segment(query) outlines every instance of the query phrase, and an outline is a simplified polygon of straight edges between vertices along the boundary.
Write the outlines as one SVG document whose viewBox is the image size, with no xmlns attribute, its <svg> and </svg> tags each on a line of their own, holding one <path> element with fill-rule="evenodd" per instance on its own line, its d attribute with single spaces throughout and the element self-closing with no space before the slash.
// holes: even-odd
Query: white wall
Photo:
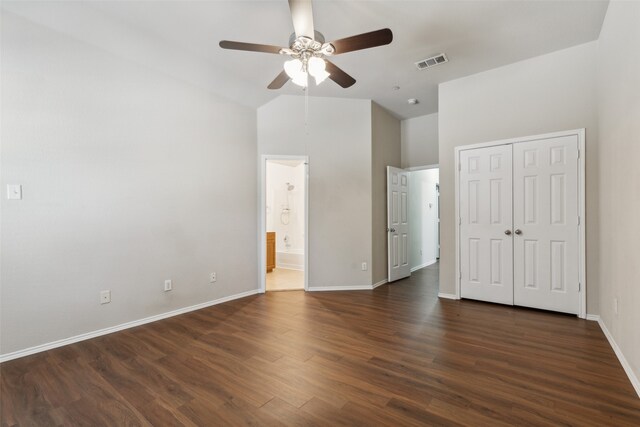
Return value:
<svg viewBox="0 0 640 427">
<path fill-rule="evenodd" d="M 198 88 L 85 43 L 4 12 L 2 16 L 1 133 L 1 277 L 0 352 L 4 354 L 258 288 L 257 278 L 256 169 L 246 160 L 256 158 L 255 112 L 222 100 Z M 20 201 L 6 200 L 5 184 L 23 184 L 24 199 Z M 99 290 L 112 291 L 112 303 L 99 305 Z M 174 291 L 163 293 L 163 280 L 173 278 Z M 219 277 L 215 285 L 209 284 L 208 273 L 216 270 Z"/>
<path fill-rule="evenodd" d="M 600 37 L 597 49 L 599 137 L 602 148 L 599 153 L 600 171 L 600 242 L 601 246 L 600 255 L 600 312 L 601 318 L 625 356 L 635 374 L 636 378 L 640 378 L 640 285 L 640 263 L 638 263 L 640 227 L 640 169 L 638 165 L 640 152 L 640 3 L 612 1 L 609 6 Z M 618 303 L 618 313 L 614 313 L 614 301 L 617 297 Z M 640 395 L 640 384 L 636 383 L 636 389 Z"/>
<path fill-rule="evenodd" d="M 267 231 L 276 232 L 276 252 L 288 251 L 292 252 L 303 253 L 304 247 L 304 222 L 305 218 L 304 207 L 304 201 L 305 167 L 302 161 L 295 165 L 280 164 L 273 161 L 268 161 L 266 173 L 267 221 Z M 295 186 L 292 191 L 287 190 L 287 182 Z M 288 236 L 288 248 L 284 236 Z M 283 209 L 288 207 L 289 210 L 287 214 Z"/>
<path fill-rule="evenodd" d="M 309 287 L 370 286 L 372 282 L 371 269 L 361 271 L 361 262 L 371 263 L 372 246 L 371 149 L 371 101 L 367 100 L 308 97 L 308 118 L 305 126 L 305 97 L 284 95 L 259 108 L 257 116 L 258 130 L 258 155 L 309 155 Z"/>
<path fill-rule="evenodd" d="M 386 172 L 387 166 L 400 167 L 401 148 L 400 131 L 400 121 L 373 101 L 371 105 L 372 137 L 371 145 L 372 183 L 372 260 L 371 267 L 373 284 L 377 284 L 387 279 L 388 275 L 387 234 L 387 202 L 386 191 L 387 181 Z"/>
<path fill-rule="evenodd" d="M 463 145 L 586 127 L 586 176 L 587 198 L 586 202 L 587 252 L 587 311 L 593 314 L 598 312 L 598 262 L 599 258 L 598 211 L 598 137 L 595 94 L 596 42 L 591 42 L 460 79 L 444 83 L 439 86 L 439 148 L 441 229 L 440 292 L 453 294 L 455 290 L 455 230 L 454 147 Z"/>
<path fill-rule="evenodd" d="M 409 174 L 410 193 L 409 198 L 410 249 L 410 265 L 412 269 L 435 263 L 437 255 L 437 195 L 436 186 L 439 181 L 439 173 L 438 168 L 414 171 Z"/>
<path fill-rule="evenodd" d="M 401 125 L 402 156 L 401 163 L 403 168 L 417 167 L 438 164 L 439 160 L 438 125 L 438 113 L 402 120 Z"/>
</svg>

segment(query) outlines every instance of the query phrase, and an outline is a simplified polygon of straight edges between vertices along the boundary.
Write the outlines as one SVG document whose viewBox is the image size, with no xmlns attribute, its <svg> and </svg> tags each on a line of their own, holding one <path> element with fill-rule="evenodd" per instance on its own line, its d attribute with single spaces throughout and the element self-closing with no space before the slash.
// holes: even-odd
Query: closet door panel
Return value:
<svg viewBox="0 0 640 427">
<path fill-rule="evenodd" d="M 513 285 L 512 208 L 512 145 L 499 146 L 460 151 L 459 205 L 460 211 L 460 245 L 461 297 L 466 298 L 513 305 Z"/>
<path fill-rule="evenodd" d="M 514 304 L 524 306 L 576 314 L 579 310 L 578 188 L 578 144 L 576 135 L 513 144 L 513 196 L 514 243 Z"/>
</svg>

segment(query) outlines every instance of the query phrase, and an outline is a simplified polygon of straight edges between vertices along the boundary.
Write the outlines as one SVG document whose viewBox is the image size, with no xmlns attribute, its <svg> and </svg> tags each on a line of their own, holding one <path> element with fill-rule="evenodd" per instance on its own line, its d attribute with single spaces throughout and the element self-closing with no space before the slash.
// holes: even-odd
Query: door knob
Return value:
<svg viewBox="0 0 640 427">
<path fill-rule="evenodd" d="M 395 232 L 397 231 L 393 228 L 392 227 L 389 231 L 393 233 L 394 232 Z"/>
<path fill-rule="evenodd" d="M 513 234 L 512 233 L 510 229 L 508 229 L 504 231 L 504 234 L 509 236 L 509 235 Z"/>
<path fill-rule="evenodd" d="M 513 232 L 517 235 L 521 235 L 522 233 L 523 232 L 519 229 L 517 229 Z"/>
</svg>

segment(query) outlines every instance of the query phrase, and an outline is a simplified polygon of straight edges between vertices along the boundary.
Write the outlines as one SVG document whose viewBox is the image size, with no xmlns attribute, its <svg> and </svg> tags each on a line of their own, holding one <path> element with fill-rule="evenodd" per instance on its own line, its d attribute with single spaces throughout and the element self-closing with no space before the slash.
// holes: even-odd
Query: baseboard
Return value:
<svg viewBox="0 0 640 427">
<path fill-rule="evenodd" d="M 48 343 L 9 353 L 0 355 L 0 363 L 41 352 L 97 337 L 142 325 L 204 308 L 242 298 L 260 293 L 260 289 L 257 289 L 229 296 L 183 308 L 160 314 L 106 328 L 82 334 Z"/>
<path fill-rule="evenodd" d="M 414 272 L 418 270 L 434 264 L 437 262 L 437 259 L 433 259 L 435 260 L 428 261 L 420 265 L 414 267 L 409 270 L 412 272 Z"/>
<path fill-rule="evenodd" d="M 593 321 L 598 321 L 600 320 L 600 316 L 599 315 L 591 314 L 587 314 L 586 316 L 586 320 Z"/>
<path fill-rule="evenodd" d="M 454 300 L 458 300 L 459 298 L 454 294 L 442 293 L 438 293 L 438 298 L 450 299 Z"/>
<path fill-rule="evenodd" d="M 321 291 L 341 291 L 364 290 L 373 290 L 372 285 L 356 285 L 354 286 L 332 286 L 312 287 L 308 287 L 308 291 L 314 292 Z"/>
<path fill-rule="evenodd" d="M 597 321 L 615 353 L 628 377 L 638 396 L 640 397 L 640 381 L 633 371 L 630 365 L 627 361 L 614 339 L 601 318 L 600 317 Z"/>
<path fill-rule="evenodd" d="M 299 264 L 293 264 L 281 263 L 277 263 L 275 268 L 293 270 L 300 271 L 304 271 L 304 266 L 300 266 Z"/>
<path fill-rule="evenodd" d="M 344 286 L 335 286 L 309 287 L 308 291 L 314 292 L 321 291 L 342 291 L 365 290 L 372 290 L 389 282 L 385 279 L 372 285 L 366 285 Z"/>
<path fill-rule="evenodd" d="M 374 289 L 378 287 L 387 283 L 388 283 L 388 280 L 386 279 L 383 280 L 373 284 L 371 287 L 371 289 Z"/>
</svg>

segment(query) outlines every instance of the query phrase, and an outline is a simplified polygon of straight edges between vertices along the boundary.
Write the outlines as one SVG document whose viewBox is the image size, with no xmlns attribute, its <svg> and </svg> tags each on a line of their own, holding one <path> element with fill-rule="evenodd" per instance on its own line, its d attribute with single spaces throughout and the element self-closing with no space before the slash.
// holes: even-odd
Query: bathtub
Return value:
<svg viewBox="0 0 640 427">
<path fill-rule="evenodd" d="M 276 268 L 288 269 L 297 270 L 304 270 L 304 255 L 303 250 L 299 249 L 290 249 L 286 251 L 276 251 Z"/>
</svg>

